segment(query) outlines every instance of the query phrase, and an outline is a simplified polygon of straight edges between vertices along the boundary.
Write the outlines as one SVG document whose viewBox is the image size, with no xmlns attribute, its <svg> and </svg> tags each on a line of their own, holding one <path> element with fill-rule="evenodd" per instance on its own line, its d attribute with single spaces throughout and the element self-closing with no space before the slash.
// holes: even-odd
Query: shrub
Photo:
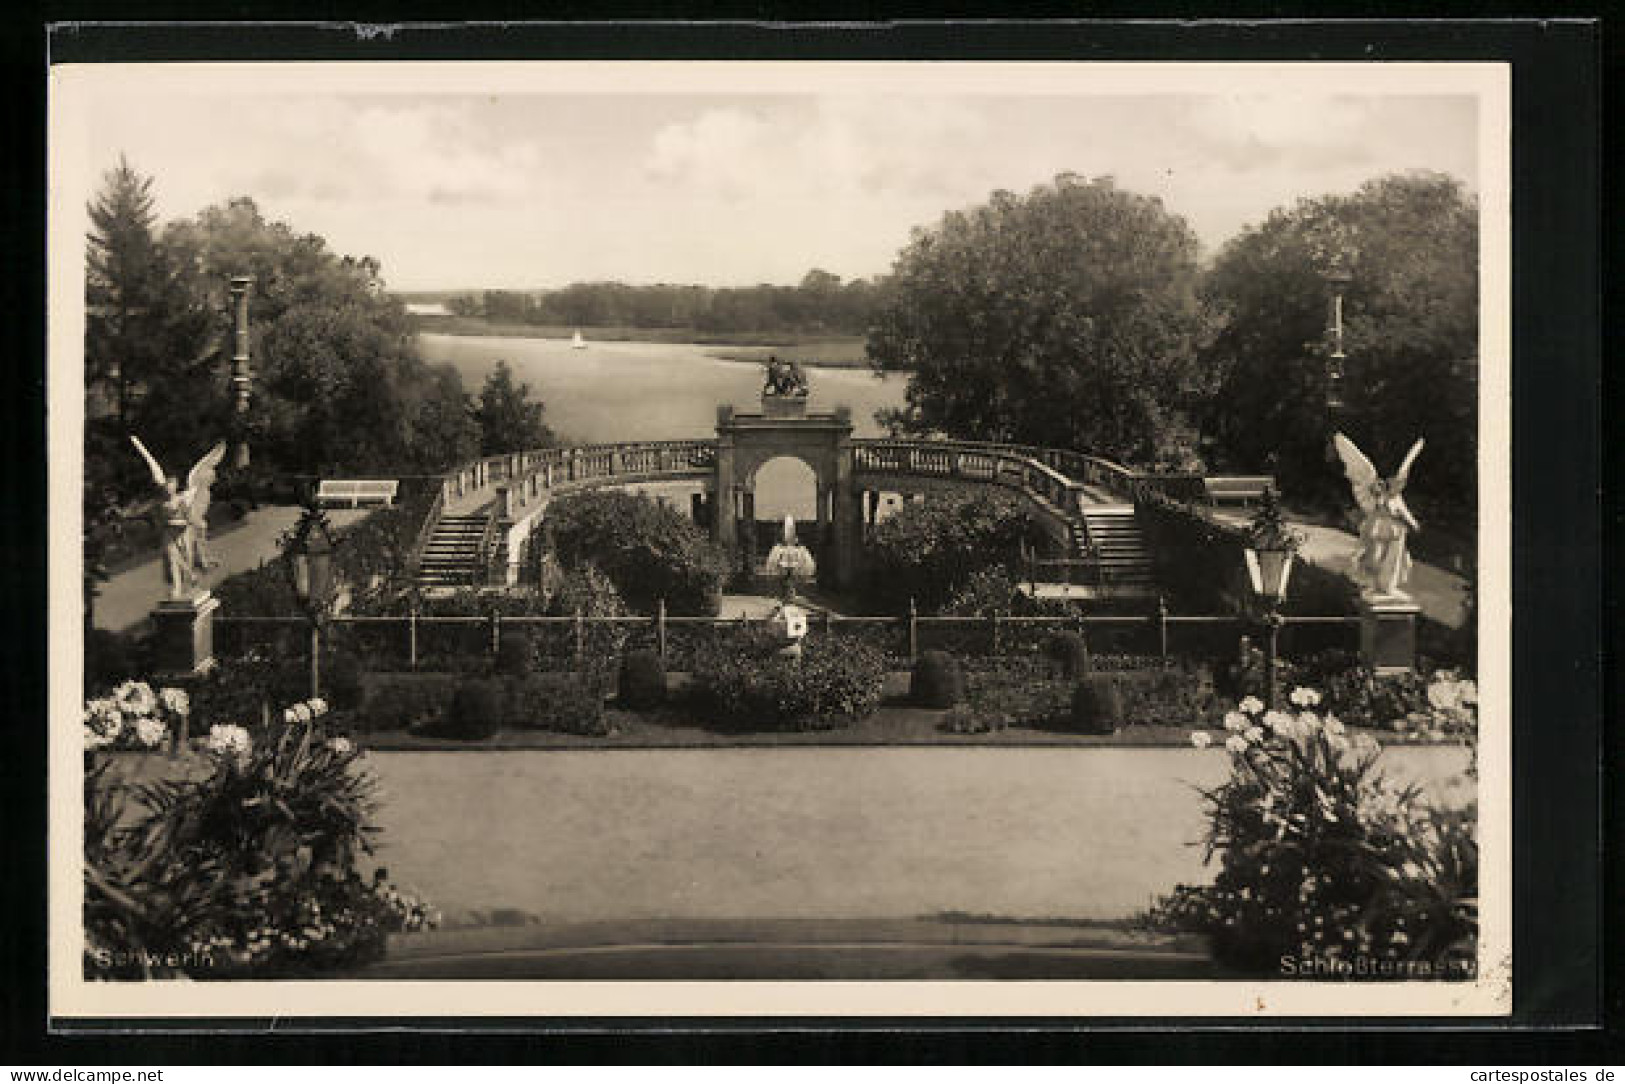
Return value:
<svg viewBox="0 0 1625 1084">
<path fill-rule="evenodd" d="M 1008 728 L 1013 721 L 1007 713 L 997 711 L 983 712 L 964 704 L 951 708 L 945 715 L 941 724 L 942 729 L 951 733 L 965 735 L 974 735 L 1000 732 Z"/>
<path fill-rule="evenodd" d="M 1065 630 L 1054 634 L 1045 644 L 1045 654 L 1060 670 L 1064 677 L 1075 680 L 1092 671 L 1091 658 L 1085 638 L 1077 631 Z"/>
<path fill-rule="evenodd" d="M 440 719 L 448 709 L 457 686 L 456 677 L 435 674 L 374 678 L 355 721 L 358 728 L 366 731 L 409 730 Z"/>
<path fill-rule="evenodd" d="M 526 674 L 536 666 L 536 655 L 534 638 L 528 630 L 510 630 L 500 635 L 494 668 L 499 675 L 510 678 Z"/>
<path fill-rule="evenodd" d="M 348 710 L 357 708 L 362 704 L 364 695 L 364 669 L 360 661 L 353 653 L 340 652 L 335 654 L 326 662 L 321 674 L 321 690 L 325 699 L 329 700 L 334 708 Z"/>
<path fill-rule="evenodd" d="M 958 662 L 945 651 L 925 651 L 917 661 L 911 674 L 910 699 L 923 706 L 942 709 L 949 708 L 964 701 L 965 697 L 964 675 Z"/>
<path fill-rule="evenodd" d="M 1198 724 L 1218 711 L 1218 704 L 1210 671 L 1200 665 L 1182 664 L 1146 670 L 1118 672 L 1116 685 L 1122 701 L 1123 723 L 1130 726 Z"/>
<path fill-rule="evenodd" d="M 86 636 L 84 644 L 84 690 L 87 695 L 134 677 L 147 671 L 145 645 L 137 641 L 136 636 L 104 629 L 92 629 Z"/>
<path fill-rule="evenodd" d="M 1084 733 L 1105 734 L 1113 733 L 1125 723 L 1123 699 L 1116 675 L 1090 674 L 1082 678 L 1074 689 L 1072 705 L 1072 720 L 1075 727 Z"/>
<path fill-rule="evenodd" d="M 591 679 L 575 673 L 533 673 L 513 680 L 508 687 L 506 719 L 510 725 L 570 734 L 602 736 L 611 732 L 604 709 L 604 700 L 601 687 Z"/>
<path fill-rule="evenodd" d="M 316 724 L 275 725 L 266 728 L 216 724 L 207 743 L 207 773 L 137 785 L 112 780 L 103 767 L 87 771 L 85 781 L 85 977 L 95 979 L 132 979 L 176 976 L 283 978 L 359 966 L 382 957 L 387 934 L 434 926 L 438 917 L 421 901 L 394 888 L 381 869 L 366 881 L 356 871 L 357 856 L 372 851 L 374 780 L 358 763 L 361 755 L 346 738 L 326 735 Z"/>
<path fill-rule="evenodd" d="M 546 527 L 559 560 L 570 569 L 589 562 L 596 564 L 635 610 L 650 614 L 662 598 L 671 614 L 709 616 L 728 571 L 727 553 L 684 513 L 644 495 L 609 490 L 570 495 L 552 503 L 546 513 Z"/>
<path fill-rule="evenodd" d="M 1021 504 L 1006 496 L 981 494 L 970 497 L 929 498 L 923 503 L 906 505 L 877 525 L 866 554 L 871 568 L 870 591 L 875 602 L 897 613 L 913 598 L 923 612 L 932 612 L 955 596 L 979 572 L 1018 561 L 1024 541 L 1037 544 L 1037 531 Z M 977 586 L 977 598 L 985 597 L 986 588 Z"/>
<path fill-rule="evenodd" d="M 1204 793 L 1208 812 L 1207 858 L 1220 857 L 1220 868 L 1212 886 L 1182 886 L 1151 913 L 1153 923 L 1209 934 L 1219 961 L 1254 974 L 1280 978 L 1283 957 L 1325 966 L 1305 977 L 1326 978 L 1326 966 L 1350 965 L 1333 978 L 1470 977 L 1476 937 L 1477 851 L 1473 811 L 1431 809 L 1416 786 L 1395 787 L 1379 772 L 1380 745 L 1368 736 L 1349 737 L 1340 721 L 1316 712 L 1317 692 L 1301 688 L 1292 694 L 1298 710 L 1265 712 L 1259 703 L 1225 717 L 1231 774 L 1224 783 Z M 1404 972 L 1352 967 L 1354 960 L 1410 968 Z"/>
<path fill-rule="evenodd" d="M 886 669 L 883 654 L 860 643 L 805 642 L 801 660 L 791 659 L 765 649 L 766 630 L 756 629 L 742 634 L 733 644 L 721 639 L 697 651 L 692 690 L 701 706 L 713 712 L 720 723 L 760 729 L 799 730 L 832 729 L 868 716 L 879 707 Z"/>
<path fill-rule="evenodd" d="M 549 613 L 554 616 L 575 616 L 609 618 L 626 616 L 628 612 L 626 604 L 614 583 L 592 563 L 584 563 L 571 569 L 562 581 L 559 590 L 549 602 Z M 576 664 L 598 680 L 606 680 L 614 659 L 621 651 L 626 639 L 626 629 L 621 625 L 609 623 L 593 623 L 585 626 L 581 657 Z"/>
<path fill-rule="evenodd" d="M 436 736 L 457 740 L 470 741 L 484 740 L 496 734 L 500 728 L 504 706 L 501 685 L 489 679 L 474 678 L 464 680 L 458 684 L 445 711 L 432 730 Z"/>
<path fill-rule="evenodd" d="M 652 651 L 642 650 L 628 653 L 622 660 L 619 682 L 619 697 L 622 704 L 635 710 L 645 710 L 657 707 L 664 703 L 667 695 L 667 677 L 665 667 L 658 654 Z"/>
</svg>

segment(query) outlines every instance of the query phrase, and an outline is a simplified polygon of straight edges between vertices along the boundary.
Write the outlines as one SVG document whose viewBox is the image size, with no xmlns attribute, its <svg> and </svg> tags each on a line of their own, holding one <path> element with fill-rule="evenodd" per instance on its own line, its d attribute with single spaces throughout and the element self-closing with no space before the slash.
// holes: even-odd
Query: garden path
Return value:
<svg viewBox="0 0 1625 1084">
<path fill-rule="evenodd" d="M 1464 577 L 1418 560 L 1413 560 L 1409 590 L 1428 618 L 1451 628 L 1461 628 L 1465 615 L 1464 601 L 1467 582 Z M 1349 531 L 1296 521 L 1291 521 L 1292 527 L 1304 535 L 1305 540 L 1300 552 L 1303 558 L 1325 569 L 1345 574 L 1359 545 L 1358 538 Z M 1217 518 L 1238 526 L 1245 526 L 1249 519 L 1248 513 L 1227 511 L 1216 512 Z"/>
<path fill-rule="evenodd" d="M 250 511 L 243 520 L 228 530 L 211 532 L 210 549 L 218 565 L 203 576 L 204 585 L 211 587 L 229 576 L 252 569 L 277 556 L 278 538 L 298 520 L 301 509 L 296 506 L 262 506 Z M 124 632 L 140 623 L 167 594 L 160 561 L 155 553 L 152 560 L 118 573 L 103 585 L 94 607 L 95 627 Z M 368 514 L 367 510 L 331 509 L 326 513 L 335 530 L 353 524 Z"/>
</svg>

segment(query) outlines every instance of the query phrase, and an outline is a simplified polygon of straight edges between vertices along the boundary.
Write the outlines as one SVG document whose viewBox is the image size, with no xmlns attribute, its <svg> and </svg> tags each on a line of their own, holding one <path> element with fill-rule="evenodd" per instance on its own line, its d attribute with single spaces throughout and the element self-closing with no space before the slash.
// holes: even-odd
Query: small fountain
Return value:
<svg viewBox="0 0 1625 1084">
<path fill-rule="evenodd" d="M 766 621 L 781 642 L 780 654 L 798 659 L 802 652 L 802 642 L 808 630 L 808 615 L 806 610 L 795 603 L 797 583 L 811 581 L 816 574 L 816 562 L 809 550 L 796 542 L 794 518 L 786 514 L 782 541 L 771 547 L 765 563 L 768 574 L 778 576 L 780 583 L 780 601 Z"/>
</svg>

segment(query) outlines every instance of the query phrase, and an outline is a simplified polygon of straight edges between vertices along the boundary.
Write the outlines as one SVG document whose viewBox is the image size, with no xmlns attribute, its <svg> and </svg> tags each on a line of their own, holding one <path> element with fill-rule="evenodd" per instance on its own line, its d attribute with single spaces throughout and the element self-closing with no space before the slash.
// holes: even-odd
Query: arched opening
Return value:
<svg viewBox="0 0 1625 1084">
<path fill-rule="evenodd" d="M 806 462 L 796 456 L 778 456 L 763 463 L 754 476 L 755 508 L 757 519 L 782 522 L 785 515 L 793 515 L 798 523 L 818 519 L 817 475 Z"/>
<path fill-rule="evenodd" d="M 763 462 L 751 476 L 750 485 L 752 494 L 750 523 L 742 524 L 748 565 L 753 568 L 781 538 L 786 515 L 792 517 L 796 525 L 797 541 L 810 549 L 821 568 L 825 557 L 823 520 L 827 519 L 827 508 L 821 516 L 819 505 L 821 494 L 816 472 L 804 460 L 792 455 L 780 455 Z"/>
</svg>

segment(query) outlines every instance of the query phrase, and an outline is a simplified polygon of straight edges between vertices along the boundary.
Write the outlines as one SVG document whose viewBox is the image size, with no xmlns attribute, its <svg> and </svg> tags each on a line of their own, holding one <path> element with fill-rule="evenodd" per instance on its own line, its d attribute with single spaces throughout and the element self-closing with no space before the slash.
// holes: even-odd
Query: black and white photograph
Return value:
<svg viewBox="0 0 1625 1084">
<path fill-rule="evenodd" d="M 50 76 L 51 1012 L 76 1017 L 902 1015 L 1497 1016 L 1511 1010 L 1509 74 L 1499 63 L 542 62 L 63 64 Z"/>
</svg>

